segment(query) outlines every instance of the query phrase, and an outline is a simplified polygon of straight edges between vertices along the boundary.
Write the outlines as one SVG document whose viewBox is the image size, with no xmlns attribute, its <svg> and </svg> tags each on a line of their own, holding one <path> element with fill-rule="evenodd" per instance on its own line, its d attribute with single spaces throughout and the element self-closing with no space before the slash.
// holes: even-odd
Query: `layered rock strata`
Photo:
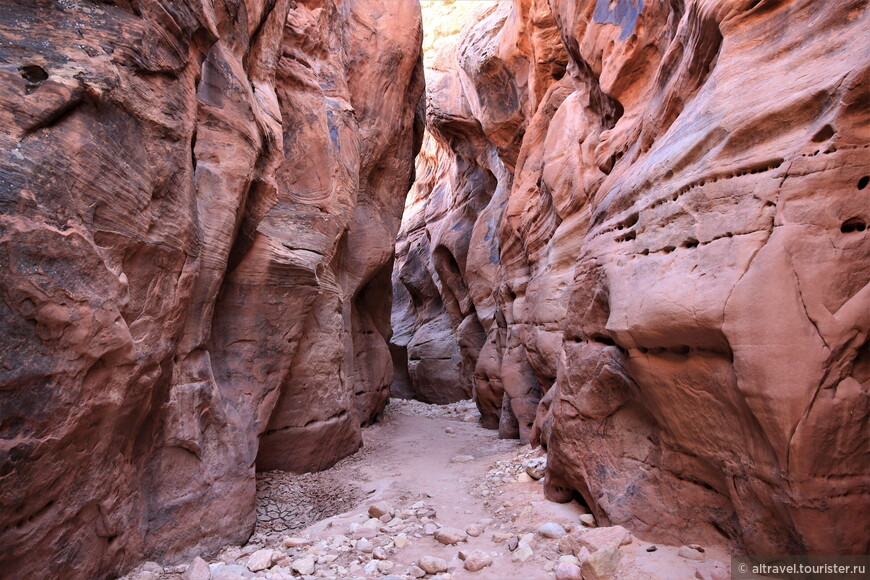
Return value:
<svg viewBox="0 0 870 580">
<path fill-rule="evenodd" d="M 381 413 L 390 381 L 388 281 L 395 236 L 420 137 L 413 120 L 422 88 L 420 8 L 413 2 L 248 0 L 113 2 L 26 0 L 0 6 L 0 140 L 0 326 L 4 349 L 0 371 L 0 564 L 4 577 L 107 578 L 145 558 L 185 557 L 245 539 L 254 528 L 255 467 L 301 471 L 325 468 L 360 447 L 360 426 Z"/>
<path fill-rule="evenodd" d="M 756 553 L 866 553 L 870 548 L 870 502 L 870 317 L 870 149 L 870 9 L 867 2 L 821 3 L 804 0 L 645 2 L 641 0 L 516 1 L 482 9 L 460 32 L 429 78 L 426 141 L 398 245 L 397 279 L 411 297 L 394 310 L 409 350 L 432 335 L 445 351 L 461 353 L 457 379 L 473 390 L 486 425 L 548 447 L 547 491 L 553 499 L 582 498 L 600 522 L 627 525 L 642 537 L 669 542 L 701 541 Z M 424 326 L 441 316 L 455 332 L 455 345 L 428 333 Z M 438 387 L 415 378 L 409 362 L 411 391 Z"/>
</svg>

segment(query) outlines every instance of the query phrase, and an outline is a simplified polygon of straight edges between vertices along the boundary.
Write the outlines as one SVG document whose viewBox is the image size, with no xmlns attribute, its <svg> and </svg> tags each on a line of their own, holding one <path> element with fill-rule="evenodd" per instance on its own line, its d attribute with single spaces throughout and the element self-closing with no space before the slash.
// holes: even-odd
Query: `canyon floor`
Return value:
<svg viewBox="0 0 870 580">
<path fill-rule="evenodd" d="M 258 475 L 258 525 L 247 546 L 229 546 L 216 555 L 184 565 L 164 567 L 149 561 L 126 576 L 127 580 L 281 580 L 293 578 L 380 579 L 433 578 L 437 580 L 476 578 L 482 580 L 604 578 L 655 579 L 697 578 L 715 580 L 730 578 L 728 555 L 714 548 L 653 545 L 635 538 L 621 527 L 596 528 L 582 504 L 558 504 L 544 500 L 541 481 L 535 479 L 546 460 L 544 452 L 513 440 L 498 439 L 498 432 L 482 429 L 471 401 L 439 406 L 393 399 L 382 421 L 364 430 L 364 448 L 327 471 L 304 475 L 270 472 Z"/>
</svg>

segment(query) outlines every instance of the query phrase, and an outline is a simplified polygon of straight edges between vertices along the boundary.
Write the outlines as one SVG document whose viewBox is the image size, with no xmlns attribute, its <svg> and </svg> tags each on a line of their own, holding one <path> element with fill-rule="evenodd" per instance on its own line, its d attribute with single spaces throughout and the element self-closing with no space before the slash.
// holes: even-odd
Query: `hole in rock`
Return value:
<svg viewBox="0 0 870 580">
<path fill-rule="evenodd" d="M 843 223 L 840 229 L 842 233 L 847 233 L 864 232 L 866 229 L 866 223 L 859 218 L 851 218 Z"/>
<path fill-rule="evenodd" d="M 870 181 L 870 176 L 864 176 L 858 181 L 857 188 L 858 190 L 862 190 L 865 189 Z"/>
<path fill-rule="evenodd" d="M 826 141 L 832 137 L 835 133 L 834 129 L 830 124 L 826 124 L 812 137 L 812 141 L 818 143 Z"/>
<path fill-rule="evenodd" d="M 21 76 L 27 83 L 35 85 L 45 82 L 48 78 L 48 74 L 45 69 L 37 65 L 25 65 L 19 68 L 19 72 Z"/>
</svg>

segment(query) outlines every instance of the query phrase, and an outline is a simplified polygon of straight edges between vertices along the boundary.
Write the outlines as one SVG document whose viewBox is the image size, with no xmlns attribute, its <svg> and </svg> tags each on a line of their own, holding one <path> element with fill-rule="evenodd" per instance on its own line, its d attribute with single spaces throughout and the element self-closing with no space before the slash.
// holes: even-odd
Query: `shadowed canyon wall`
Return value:
<svg viewBox="0 0 870 580">
<path fill-rule="evenodd" d="M 419 5 L 409 0 L 152 0 L 84 1 L 20 0 L 0 5 L 0 333 L 4 344 L 0 374 L 0 576 L 12 578 L 106 578 L 147 558 L 185 557 L 246 539 L 254 526 L 255 468 L 301 471 L 325 468 L 361 446 L 360 427 L 382 413 L 392 375 L 389 351 L 389 279 L 395 235 L 423 131 L 414 118 L 423 87 Z"/>
<path fill-rule="evenodd" d="M 404 395 L 437 402 L 474 394 L 486 426 L 544 445 L 548 451 L 546 490 L 552 500 L 583 499 L 602 523 L 624 524 L 651 541 L 714 543 L 753 553 L 868 553 L 870 547 L 870 386 L 870 36 L 870 9 L 866 0 L 833 3 L 804 0 L 677 0 L 516 0 L 482 5 L 472 15 L 457 11 L 452 26 L 443 25 L 427 45 L 427 131 L 397 245 L 392 350 L 407 359 L 407 372 L 395 387 Z M 451 11 L 424 3 L 425 11 Z"/>
</svg>

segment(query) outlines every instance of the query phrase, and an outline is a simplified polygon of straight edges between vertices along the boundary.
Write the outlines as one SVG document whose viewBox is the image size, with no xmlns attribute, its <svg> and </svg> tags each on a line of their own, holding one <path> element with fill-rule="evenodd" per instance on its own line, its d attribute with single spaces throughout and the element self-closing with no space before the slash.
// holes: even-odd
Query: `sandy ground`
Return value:
<svg viewBox="0 0 870 580">
<path fill-rule="evenodd" d="M 424 576 L 438 580 L 473 578 L 491 580 L 570 578 L 566 573 L 578 574 L 589 551 L 568 540 L 592 533 L 602 537 L 619 536 L 622 528 L 587 528 L 580 521 L 586 510 L 578 503 L 557 504 L 544 500 L 541 482 L 527 476 L 526 467 L 542 460 L 543 452 L 513 440 L 499 440 L 497 432 L 482 429 L 471 401 L 436 407 L 412 401 L 395 401 L 389 407 L 383 422 L 364 430 L 364 448 L 323 473 L 296 475 L 272 471 L 258 476 L 258 526 L 245 547 L 229 547 L 195 566 L 162 567 L 151 562 L 128 575 L 129 580 L 237 580 L 251 578 L 282 580 L 293 578 L 386 579 L 424 577 L 420 558 L 441 559 L 447 570 Z M 650 545 L 626 534 L 627 543 L 608 552 L 609 563 L 594 557 L 600 577 L 639 579 L 669 579 L 692 578 L 717 580 L 730 577 L 727 554 L 710 548 L 701 553 L 676 546 L 658 546 L 650 553 Z M 568 538 L 544 537 L 538 530 L 545 523 L 560 524 L 569 534 Z M 476 571 L 466 570 L 464 559 L 473 553 L 475 560 L 492 563 Z M 446 531 L 456 528 L 462 540 L 455 544 L 444 544 Z M 596 577 L 596 568 L 589 563 L 582 569 L 587 580 Z M 370 506 L 374 515 L 385 508 L 389 513 L 377 520 L 370 517 Z M 435 561 L 433 572 L 443 563 Z"/>
</svg>

